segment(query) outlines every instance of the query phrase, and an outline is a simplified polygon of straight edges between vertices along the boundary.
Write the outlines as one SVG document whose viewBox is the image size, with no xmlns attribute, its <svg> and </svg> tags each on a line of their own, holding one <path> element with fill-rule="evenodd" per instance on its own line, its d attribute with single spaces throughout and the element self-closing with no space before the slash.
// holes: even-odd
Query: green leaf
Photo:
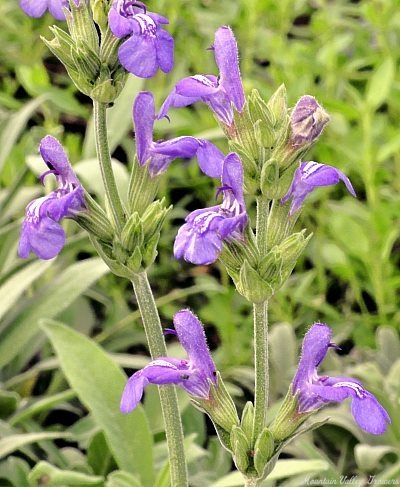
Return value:
<svg viewBox="0 0 400 487">
<path fill-rule="evenodd" d="M 102 177 L 99 165 L 96 159 L 85 159 L 74 165 L 74 170 L 86 188 L 91 193 L 95 193 L 100 199 L 105 197 Z M 126 166 L 114 159 L 112 159 L 112 168 L 120 196 L 126 199 L 129 181 L 129 175 Z"/>
<path fill-rule="evenodd" d="M 104 487 L 142 487 L 142 484 L 138 481 L 136 477 L 129 473 L 124 471 L 116 471 L 107 476 L 107 480 Z M 160 487 L 159 484 L 154 484 Z"/>
<path fill-rule="evenodd" d="M 48 485 L 52 487 L 77 486 L 81 487 L 87 485 L 96 485 L 100 487 L 103 477 L 90 475 L 83 473 L 70 470 L 62 470 L 45 461 L 41 461 L 33 468 L 28 477 L 31 486 Z"/>
<path fill-rule="evenodd" d="M 17 140 L 24 129 L 28 121 L 42 103 L 48 99 L 48 95 L 46 94 L 34 99 L 27 103 L 17 112 L 10 117 L 8 122 L 2 131 L 0 137 L 0 171 L 1 171 L 6 160 Z"/>
<path fill-rule="evenodd" d="M 15 457 L 11 456 L 5 460 L 0 463 L 0 479 L 6 479 L 15 487 L 31 487 L 28 481 L 27 476 L 29 472 L 30 468 L 27 462 L 20 458 Z"/>
<path fill-rule="evenodd" d="M 7 299 L 1 300 L 0 303 L 0 320 L 8 311 L 12 309 L 14 305 L 23 293 L 30 285 L 34 281 L 39 277 L 52 265 L 53 261 L 39 261 L 39 260 L 30 263 L 6 280 L 5 283 L 0 286 L 0 296 L 7 296 Z"/>
<path fill-rule="evenodd" d="M 17 318 L 13 323 L 0 334 L 0 367 L 6 364 L 19 354 L 22 348 L 35 336 L 38 331 L 38 321 L 42 318 L 54 318 L 67 308 L 71 303 L 104 274 L 108 271 L 108 268 L 100 258 L 92 258 L 71 265 L 52 281 L 46 290 L 36 299 L 31 302 L 28 306 Z"/>
<path fill-rule="evenodd" d="M 144 485 L 151 487 L 153 478 L 152 438 L 146 417 L 141 407 L 136 408 L 133 412 L 127 415 L 122 415 L 119 411 L 120 396 L 126 381 L 126 377 L 112 359 L 96 344 L 90 339 L 63 325 L 48 321 L 43 328 L 49 337 L 59 358 L 61 367 L 68 381 L 82 402 L 91 412 L 95 421 L 103 430 L 111 451 L 119 467 L 128 472 L 138 475 Z"/>
<path fill-rule="evenodd" d="M 7 436 L 0 440 L 0 458 L 5 456 L 20 448 L 29 444 L 38 442 L 38 441 L 55 439 L 64 438 L 73 438 L 69 433 L 61 432 L 39 432 L 35 433 L 18 434 Z"/>
<path fill-rule="evenodd" d="M 354 449 L 354 453 L 355 459 L 359 468 L 363 471 L 369 471 L 376 470 L 383 456 L 387 454 L 392 452 L 396 452 L 396 449 L 394 447 L 386 445 L 377 445 L 361 444 L 357 444 Z"/>
<path fill-rule="evenodd" d="M 70 390 L 66 390 L 57 394 L 44 396 L 42 397 L 44 398 L 36 400 L 30 404 L 26 407 L 15 413 L 9 420 L 9 424 L 13 426 L 17 424 L 43 412 L 50 411 L 60 404 L 72 399 L 76 396 L 75 392 Z"/>
<path fill-rule="evenodd" d="M 394 79 L 395 71 L 394 64 L 391 58 L 386 58 L 376 70 L 371 77 L 366 90 L 366 102 L 369 108 L 373 110 L 377 108 L 388 98 Z"/>
<path fill-rule="evenodd" d="M 16 409 L 20 398 L 18 394 L 14 391 L 0 390 L 0 419 L 4 419 L 11 415 Z"/>
</svg>

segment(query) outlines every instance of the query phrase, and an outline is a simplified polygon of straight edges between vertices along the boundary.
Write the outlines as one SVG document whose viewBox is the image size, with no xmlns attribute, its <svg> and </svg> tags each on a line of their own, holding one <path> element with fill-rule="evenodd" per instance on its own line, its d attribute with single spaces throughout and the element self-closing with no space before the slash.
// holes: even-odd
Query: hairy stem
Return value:
<svg viewBox="0 0 400 487">
<path fill-rule="evenodd" d="M 251 477 L 252 478 L 245 478 L 245 482 L 244 487 L 257 487 L 259 485 L 259 481 L 258 480 Z"/>
<path fill-rule="evenodd" d="M 254 438 L 256 439 L 266 425 L 266 420 L 268 403 L 269 381 L 269 365 L 268 342 L 268 301 L 253 304 L 254 332 L 254 352 L 255 374 L 254 422 L 253 427 Z M 261 195 L 257 200 L 256 240 L 260 258 L 262 258 L 266 255 L 268 250 L 267 229 L 267 224 L 270 201 Z"/>
<path fill-rule="evenodd" d="M 95 136 L 97 157 L 99 161 L 103 181 L 109 209 L 111 213 L 113 223 L 116 230 L 121 231 L 124 219 L 124 212 L 113 173 L 107 135 L 107 130 L 106 111 L 107 105 L 94 100 L 93 102 L 94 114 Z"/>
<path fill-rule="evenodd" d="M 254 351 L 255 373 L 255 388 L 254 411 L 254 416 L 253 431 L 255 440 L 266 425 L 266 421 L 268 404 L 269 382 L 269 363 L 268 340 L 268 304 L 265 300 L 265 302 L 253 304 L 254 328 Z"/>
<path fill-rule="evenodd" d="M 188 486 L 185 456 L 183 445 L 183 434 L 176 392 L 173 386 L 161 386 L 159 390 L 161 404 L 165 425 L 165 429 L 169 455 L 171 479 L 171 486 L 178 487 L 184 487 Z M 133 277 L 132 282 L 142 319 L 151 355 L 153 359 L 157 357 L 166 355 L 166 349 L 164 337 L 158 312 L 148 280 L 146 272 L 138 273 Z"/>
</svg>

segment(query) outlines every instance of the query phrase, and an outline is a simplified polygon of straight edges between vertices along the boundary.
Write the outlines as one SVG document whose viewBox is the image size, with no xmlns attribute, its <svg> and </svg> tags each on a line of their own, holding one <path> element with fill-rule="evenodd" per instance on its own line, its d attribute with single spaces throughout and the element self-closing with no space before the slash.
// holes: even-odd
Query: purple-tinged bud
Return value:
<svg viewBox="0 0 400 487">
<path fill-rule="evenodd" d="M 291 134 L 290 141 L 293 147 L 303 146 L 307 144 L 310 144 L 316 140 L 329 120 L 329 116 L 325 110 L 321 107 L 315 98 L 309 95 L 305 95 L 300 98 L 295 106 L 291 115 L 290 124 L 291 122 Z"/>
</svg>

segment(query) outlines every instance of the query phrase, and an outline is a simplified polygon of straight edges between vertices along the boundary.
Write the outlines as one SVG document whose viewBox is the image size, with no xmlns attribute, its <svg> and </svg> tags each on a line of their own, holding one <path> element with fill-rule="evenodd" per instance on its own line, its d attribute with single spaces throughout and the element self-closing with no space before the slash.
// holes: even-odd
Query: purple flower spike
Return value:
<svg viewBox="0 0 400 487">
<path fill-rule="evenodd" d="M 216 261 L 222 249 L 224 240 L 241 239 L 243 231 L 247 223 L 247 216 L 243 194 L 243 170 L 241 162 L 237 154 L 231 153 L 224 160 L 222 175 L 222 184 L 217 193 L 223 193 L 223 204 L 209 208 L 197 210 L 189 214 L 185 219 L 186 223 L 179 229 L 174 245 L 174 254 L 176 258 L 183 258 L 187 261 L 199 265 L 206 265 Z"/>
<path fill-rule="evenodd" d="M 49 169 L 41 177 L 41 181 L 49 174 L 54 174 L 58 184 L 58 188 L 46 196 L 34 200 L 27 205 L 25 218 L 22 227 L 18 253 L 21 258 L 27 258 L 32 250 L 40 259 L 47 260 L 58 255 L 65 243 L 65 232 L 58 222 L 63 218 L 73 218 L 76 213 L 85 208 L 84 191 L 69 163 L 66 153 L 60 143 L 53 137 L 48 135 L 42 139 L 39 148 L 42 157 Z"/>
<path fill-rule="evenodd" d="M 300 208 L 308 194 L 312 192 L 317 187 L 337 184 L 341 179 L 345 184 L 347 189 L 355 198 L 356 195 L 349 178 L 339 170 L 331 166 L 311 161 L 306 162 L 301 162 L 300 166 L 296 169 L 291 185 L 287 193 L 281 200 L 282 204 L 286 203 L 290 198 L 293 198 L 291 205 L 289 214 L 291 215 Z"/>
<path fill-rule="evenodd" d="M 42 17 L 47 9 L 52 16 L 58 20 L 65 20 L 65 16 L 62 8 L 68 8 L 69 4 L 69 0 L 20 0 L 20 6 L 24 12 L 28 15 L 32 17 Z"/>
<path fill-rule="evenodd" d="M 125 69 L 135 75 L 142 78 L 149 78 L 154 76 L 158 68 L 166 73 L 170 72 L 173 66 L 174 50 L 174 42 L 172 36 L 160 27 L 164 24 L 168 24 L 168 20 L 163 16 L 147 11 L 143 3 L 130 0 L 115 0 L 109 12 L 109 25 L 112 32 L 116 37 L 120 38 L 129 37 L 120 47 L 118 53 L 120 61 Z"/>
<path fill-rule="evenodd" d="M 293 146 L 302 146 L 306 144 L 310 144 L 318 138 L 326 124 L 329 122 L 329 117 L 325 110 L 320 106 L 315 98 L 309 95 L 306 95 L 301 97 L 294 108 L 290 118 L 292 132 L 290 140 Z"/>
<path fill-rule="evenodd" d="M 222 172 L 222 166 L 224 157 L 217 147 L 210 142 L 202 139 L 197 139 L 190 136 L 183 136 L 165 141 L 153 142 L 153 127 L 155 119 L 155 108 L 153 95 L 149 92 L 140 92 L 135 100 L 133 108 L 133 121 L 135 129 L 136 145 L 137 156 L 140 165 L 144 165 L 149 161 L 149 171 L 152 176 L 158 175 L 166 170 L 171 161 L 177 158 L 191 158 L 197 155 L 200 168 L 207 175 L 211 177 L 220 177 Z"/>
<path fill-rule="evenodd" d="M 303 339 L 302 354 L 293 383 L 293 393 L 299 393 L 299 412 L 304 413 L 318 409 L 330 402 L 340 402 L 349 397 L 351 398 L 351 412 L 358 426 L 366 432 L 377 435 L 385 433 L 387 424 L 391 422 L 389 415 L 373 395 L 364 388 L 361 383 L 352 378 L 340 377 L 318 376 L 317 369 L 327 353 L 329 347 L 334 346 L 331 342 L 332 331 L 325 323 L 315 323 L 308 331 Z"/>
<path fill-rule="evenodd" d="M 177 385 L 193 396 L 208 399 L 210 387 L 210 381 L 216 384 L 216 369 L 206 342 L 203 326 L 196 316 L 189 310 L 181 310 L 175 314 L 173 321 L 178 339 L 188 355 L 188 359 L 178 359 L 170 357 L 159 357 L 131 376 L 126 385 L 122 395 L 120 409 L 122 413 L 127 413 L 135 409 L 142 397 L 144 389 L 148 384 L 155 384 L 160 385 L 173 384 Z"/>
<path fill-rule="evenodd" d="M 183 107 L 199 101 L 207 103 L 217 116 L 219 120 L 227 125 L 232 125 L 233 119 L 233 115 L 232 104 L 238 112 L 242 111 L 245 101 L 244 93 L 239 69 L 238 50 L 235 38 L 231 29 L 226 26 L 222 26 L 216 31 L 213 49 L 215 53 L 215 58 L 219 71 L 219 76 L 209 75 L 196 75 L 180 80 L 165 101 L 161 108 L 158 118 L 164 117 L 167 113 L 170 107 Z"/>
</svg>

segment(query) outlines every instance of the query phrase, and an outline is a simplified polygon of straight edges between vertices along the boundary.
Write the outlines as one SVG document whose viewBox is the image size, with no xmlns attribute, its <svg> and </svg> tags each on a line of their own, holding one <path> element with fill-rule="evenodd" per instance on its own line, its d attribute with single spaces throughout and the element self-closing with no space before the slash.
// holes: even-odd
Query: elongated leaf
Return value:
<svg viewBox="0 0 400 487">
<path fill-rule="evenodd" d="M 27 462 L 20 458 L 10 456 L 5 460 L 0 463 L 0 478 L 8 480 L 12 486 L 25 487 L 31 487 L 28 482 L 27 478 L 30 468 Z"/>
<path fill-rule="evenodd" d="M 44 293 L 29 305 L 19 317 L 6 329 L 0 335 L 0 368 L 17 356 L 19 352 L 36 334 L 38 330 L 38 320 L 42 318 L 54 318 L 65 309 L 92 284 L 107 272 L 108 268 L 100 258 L 93 258 L 73 264 L 68 268 L 50 284 Z"/>
<path fill-rule="evenodd" d="M 87 485 L 95 485 L 99 486 L 104 479 L 100 476 L 89 475 L 84 473 L 68 470 L 62 470 L 45 461 L 41 461 L 33 468 L 28 477 L 32 485 L 39 485 L 42 483 L 42 479 L 46 479 L 46 483 L 54 487 L 74 486 L 76 485 L 80 487 Z"/>
<path fill-rule="evenodd" d="M 0 320 L 13 306 L 25 290 L 29 287 L 32 282 L 42 275 L 45 270 L 54 262 L 51 261 L 34 261 L 16 273 L 1 286 L 0 287 Z"/>
<path fill-rule="evenodd" d="M 1 171 L 6 159 L 11 151 L 19 136 L 24 129 L 28 121 L 32 115 L 42 103 L 48 99 L 48 95 L 44 95 L 32 100 L 24 105 L 18 112 L 11 116 L 7 124 L 0 135 L 0 171 Z"/>
<path fill-rule="evenodd" d="M 119 403 L 122 391 L 126 381 L 126 377 L 112 359 L 94 342 L 77 332 L 63 325 L 48 321 L 43 327 L 50 339 L 59 358 L 61 367 L 68 381 L 81 400 L 91 412 L 96 422 L 103 430 L 107 441 L 117 463 L 121 469 L 139 476 L 143 484 L 150 487 L 153 480 L 152 438 L 144 411 L 140 406 L 128 415 L 122 415 L 119 411 Z"/>
<path fill-rule="evenodd" d="M 135 477 L 131 474 L 127 472 L 123 471 L 115 471 L 110 474 L 107 478 L 107 483 L 106 481 L 105 487 L 141 487 L 141 485 Z M 156 486 L 161 487 L 157 483 Z"/>
<path fill-rule="evenodd" d="M 69 433 L 61 432 L 40 432 L 36 433 L 31 433 L 11 435 L 1 439 L 0 442 L 0 458 L 1 458 L 26 445 L 40 441 L 45 440 L 64 438 L 72 437 Z"/>
<path fill-rule="evenodd" d="M 379 107 L 386 100 L 388 96 L 394 80 L 395 68 L 391 58 L 386 58 L 376 70 L 370 79 L 367 87 L 366 96 L 366 101 L 370 108 L 375 109 Z"/>
<path fill-rule="evenodd" d="M 40 413 L 44 411 L 49 411 L 57 405 L 73 398 L 76 396 L 75 391 L 67 390 L 54 395 L 48 396 L 43 397 L 43 399 L 38 400 L 21 411 L 17 412 L 10 420 L 9 418 L 9 424 L 13 426 L 24 420 Z"/>
</svg>

